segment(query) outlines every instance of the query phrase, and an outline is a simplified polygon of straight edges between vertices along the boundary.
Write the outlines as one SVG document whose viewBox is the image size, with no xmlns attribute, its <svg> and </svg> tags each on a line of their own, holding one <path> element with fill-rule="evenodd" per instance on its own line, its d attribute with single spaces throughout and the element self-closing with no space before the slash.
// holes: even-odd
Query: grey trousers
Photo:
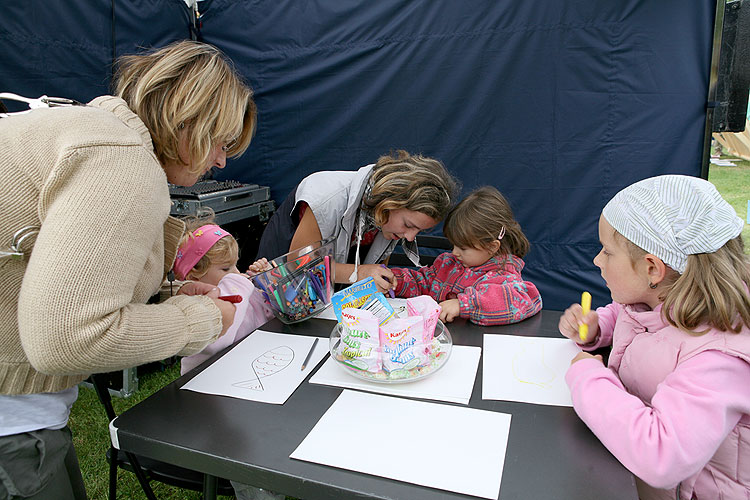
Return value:
<svg viewBox="0 0 750 500">
<path fill-rule="evenodd" d="M 58 430 L 46 429 L 14 435 L 0 437 L 0 500 L 36 500 L 49 499 L 72 500 L 87 500 L 86 492 L 69 429 L 66 427 Z"/>
</svg>

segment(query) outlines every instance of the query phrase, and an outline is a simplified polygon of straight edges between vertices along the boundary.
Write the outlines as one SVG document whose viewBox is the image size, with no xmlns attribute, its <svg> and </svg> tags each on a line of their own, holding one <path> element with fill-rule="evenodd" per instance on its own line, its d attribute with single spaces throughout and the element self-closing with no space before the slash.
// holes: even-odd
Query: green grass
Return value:
<svg viewBox="0 0 750 500">
<path fill-rule="evenodd" d="M 69 423 L 74 435 L 74 440 L 89 498 L 93 500 L 108 499 L 108 465 L 104 456 L 109 446 L 108 421 L 93 389 L 81 386 L 79 398 L 73 406 Z M 733 206 L 740 217 L 747 221 L 747 204 L 750 197 L 750 161 L 741 161 L 734 167 L 710 166 L 709 179 L 714 184 L 725 199 Z M 151 372 L 140 375 L 139 390 L 129 398 L 113 398 L 114 410 L 119 414 L 147 397 L 154 392 L 175 379 L 179 374 L 179 364 L 175 364 L 160 371 Z M 118 479 L 118 499 L 141 499 L 145 497 L 134 475 L 120 469 Z M 186 500 L 202 498 L 200 493 L 183 490 L 155 482 L 152 485 L 158 499 Z M 750 226 L 746 225 L 743 231 L 743 237 L 746 243 L 746 252 L 750 254 Z"/>
<path fill-rule="evenodd" d="M 109 470 L 105 454 L 110 445 L 108 426 L 108 421 L 93 389 L 82 385 L 79 390 L 79 397 L 72 409 L 69 425 L 73 432 L 73 438 L 88 495 L 91 500 L 104 500 L 108 498 L 108 478 Z M 162 371 L 151 371 L 139 376 L 139 389 L 131 396 L 127 398 L 113 397 L 113 405 L 118 415 L 144 399 L 179 376 L 179 363 L 167 367 Z M 118 470 L 117 499 L 142 499 L 146 498 L 134 474 L 123 470 Z M 203 498 L 201 493 L 180 489 L 152 481 L 152 487 L 158 499 L 186 500 Z"/>
<path fill-rule="evenodd" d="M 711 165 L 709 169 L 709 181 L 713 183 L 722 195 L 733 207 L 737 213 L 743 220 L 747 222 L 747 207 L 750 196 L 750 162 L 746 161 L 733 161 L 738 165 L 733 167 L 728 167 Z M 745 252 L 750 255 L 750 225 L 746 224 L 742 232 L 743 239 L 745 243 Z M 721 158 L 730 158 L 724 156 Z"/>
</svg>

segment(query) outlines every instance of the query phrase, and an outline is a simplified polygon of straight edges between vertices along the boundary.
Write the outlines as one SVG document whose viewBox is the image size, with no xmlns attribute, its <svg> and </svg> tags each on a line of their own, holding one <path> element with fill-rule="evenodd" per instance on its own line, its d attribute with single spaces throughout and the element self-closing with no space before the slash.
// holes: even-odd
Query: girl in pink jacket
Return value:
<svg viewBox="0 0 750 500">
<path fill-rule="evenodd" d="M 242 299 L 235 304 L 236 310 L 233 322 L 226 333 L 199 353 L 181 359 L 181 374 L 188 372 L 221 350 L 242 340 L 257 328 L 273 317 L 272 312 L 265 303 L 261 294 L 254 286 L 247 275 L 240 274 L 236 266 L 239 255 L 238 245 L 234 237 L 215 224 L 205 224 L 197 227 L 200 219 L 190 219 L 177 253 L 173 270 L 177 279 L 198 281 L 217 286 L 220 290 L 222 296 L 238 296 Z M 237 500 L 283 500 L 285 496 L 244 483 L 230 481 L 235 491 Z M 250 266 L 249 272 L 258 272 L 266 270 L 269 266 L 266 259 L 260 259 Z"/>
<path fill-rule="evenodd" d="M 442 308 L 440 319 L 445 322 L 453 321 L 457 317 L 467 318 L 473 322 L 482 325 L 496 325 L 516 323 L 539 312 L 542 307 L 541 296 L 533 283 L 523 280 L 521 274 L 524 264 L 522 257 L 528 252 L 529 244 L 513 214 L 509 204 L 499 191 L 493 187 L 485 186 L 474 191 L 454 207 L 446 218 L 443 231 L 454 247 L 452 251 L 441 254 L 432 265 L 418 269 L 392 268 L 396 279 L 394 290 L 399 297 L 412 297 L 420 295 L 430 295 Z"/>
<path fill-rule="evenodd" d="M 272 312 L 264 302 L 262 295 L 245 275 L 240 274 L 236 266 L 239 254 L 238 244 L 233 236 L 215 224 L 205 224 L 191 229 L 190 224 L 197 226 L 199 222 L 191 221 L 188 225 L 188 229 L 183 237 L 175 259 L 174 270 L 177 279 L 198 281 L 219 287 L 222 296 L 238 296 L 242 299 L 235 304 L 236 310 L 233 322 L 226 333 L 199 353 L 181 359 L 181 373 L 183 374 L 197 366 L 221 350 L 243 339 L 254 330 L 272 318 Z M 264 258 L 251 265 L 251 270 L 261 271 L 266 263 Z"/>
<path fill-rule="evenodd" d="M 636 475 L 640 499 L 750 499 L 750 300 L 747 286 L 750 281 L 750 270 L 740 234 L 744 223 L 708 181 L 688 176 L 666 175 L 640 181 L 619 192 L 604 208 L 598 225 L 602 251 L 594 259 L 611 293 L 613 302 L 583 316 L 580 304 L 569 307 L 560 320 L 559 330 L 587 350 L 612 345 L 606 368 L 601 357 L 582 352 L 574 358 L 566 376 L 576 412 L 617 459 Z M 584 323 L 590 326 L 586 344 L 581 340 L 577 328 Z"/>
</svg>

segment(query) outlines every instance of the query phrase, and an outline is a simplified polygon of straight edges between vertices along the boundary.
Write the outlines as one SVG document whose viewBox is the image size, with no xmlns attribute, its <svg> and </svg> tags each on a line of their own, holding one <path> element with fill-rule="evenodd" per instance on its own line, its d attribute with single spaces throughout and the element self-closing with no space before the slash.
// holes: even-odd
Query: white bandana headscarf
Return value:
<svg viewBox="0 0 750 500">
<path fill-rule="evenodd" d="M 688 255 L 714 252 L 741 233 L 744 222 L 710 182 L 699 178 L 681 175 L 664 175 L 646 179 L 635 183 L 618 192 L 604 208 L 602 214 L 612 227 L 634 244 L 663 260 L 667 265 L 681 274 L 685 271 Z"/>
</svg>

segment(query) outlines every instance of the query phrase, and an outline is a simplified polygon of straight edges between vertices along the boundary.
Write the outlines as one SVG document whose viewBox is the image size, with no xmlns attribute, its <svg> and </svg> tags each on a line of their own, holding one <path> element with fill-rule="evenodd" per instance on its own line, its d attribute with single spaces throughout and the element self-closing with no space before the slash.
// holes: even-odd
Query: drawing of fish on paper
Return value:
<svg viewBox="0 0 750 500">
<path fill-rule="evenodd" d="M 276 374 L 288 366 L 294 358 L 294 352 L 289 346 L 280 346 L 267 351 L 252 361 L 251 366 L 255 378 L 232 384 L 233 386 L 248 389 L 259 391 L 265 391 L 261 379 Z"/>
</svg>

